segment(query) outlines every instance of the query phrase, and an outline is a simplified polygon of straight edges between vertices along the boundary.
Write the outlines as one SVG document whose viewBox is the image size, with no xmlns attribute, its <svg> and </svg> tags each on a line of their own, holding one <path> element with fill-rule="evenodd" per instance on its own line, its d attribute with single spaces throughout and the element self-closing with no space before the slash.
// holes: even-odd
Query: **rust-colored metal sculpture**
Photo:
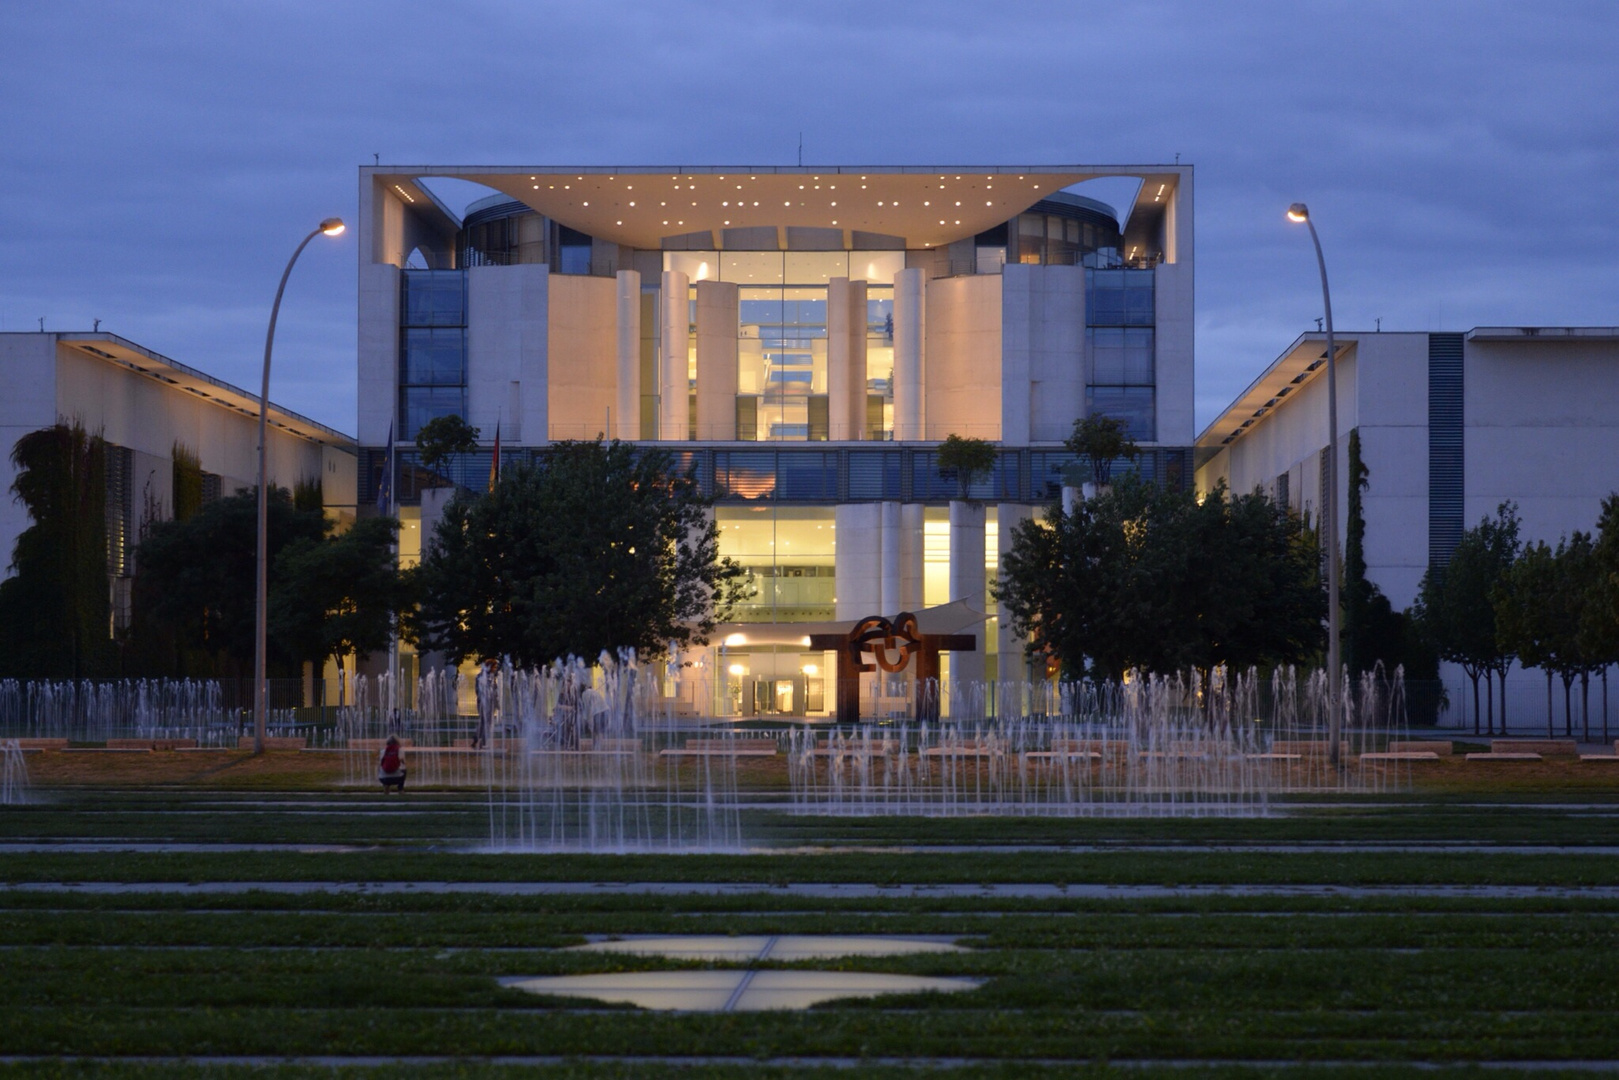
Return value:
<svg viewBox="0 0 1619 1080">
<path fill-rule="evenodd" d="M 859 722 L 860 675 L 878 670 L 888 674 L 898 674 L 914 664 L 915 712 L 917 719 L 938 719 L 938 693 L 931 692 L 939 677 L 941 651 L 971 651 L 977 647 L 977 636 L 969 634 L 937 635 L 920 633 L 914 612 L 902 612 L 891 619 L 875 615 L 860 619 L 847 635 L 833 634 L 809 635 L 810 648 L 837 651 L 837 718 L 840 723 Z"/>
</svg>

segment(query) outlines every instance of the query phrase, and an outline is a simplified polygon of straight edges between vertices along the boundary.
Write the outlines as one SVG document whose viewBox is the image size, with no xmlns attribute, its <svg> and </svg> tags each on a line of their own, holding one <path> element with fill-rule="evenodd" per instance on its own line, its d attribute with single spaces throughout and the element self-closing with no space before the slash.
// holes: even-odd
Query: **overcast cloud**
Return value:
<svg viewBox="0 0 1619 1080">
<path fill-rule="evenodd" d="M 357 168 L 379 153 L 383 164 L 792 164 L 802 130 L 806 164 L 1191 163 L 1196 167 L 1198 425 L 1205 424 L 1321 312 L 1309 239 L 1282 218 L 1289 201 L 1309 202 L 1326 248 L 1338 325 L 1347 329 L 1453 329 L 1492 324 L 1618 324 L 1619 6 L 1610 1 L 1513 3 L 966 3 L 680 3 L 388 2 L 137 3 L 6 0 L 0 7 L 0 330 L 104 328 L 242 386 L 255 385 L 275 278 L 298 239 L 325 215 L 356 215 Z M 355 248 L 352 235 L 305 252 L 282 307 L 272 398 L 346 432 L 355 430 Z"/>
</svg>

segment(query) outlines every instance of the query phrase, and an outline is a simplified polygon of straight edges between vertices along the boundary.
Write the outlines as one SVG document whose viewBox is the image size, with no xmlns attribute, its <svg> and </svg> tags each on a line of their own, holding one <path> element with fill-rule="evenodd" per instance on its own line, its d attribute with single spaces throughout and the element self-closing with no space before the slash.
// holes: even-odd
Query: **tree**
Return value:
<svg viewBox="0 0 1619 1080">
<path fill-rule="evenodd" d="M 455 457 L 477 451 L 480 429 L 473 427 L 457 414 L 430 419 L 418 430 L 415 440 L 421 463 L 437 480 L 441 475 L 440 471 L 453 463 Z"/>
<path fill-rule="evenodd" d="M 153 522 L 136 551 L 135 599 L 139 624 L 171 633 L 180 647 L 206 657 L 217 672 L 241 677 L 252 669 L 256 602 L 257 492 L 244 490 L 206 504 L 186 521 Z M 330 525 L 322 513 L 295 508 L 290 492 L 273 487 L 268 502 L 268 557 L 273 567 L 286 546 L 300 540 L 320 541 Z M 270 657 L 285 670 L 304 656 L 285 652 L 273 638 Z M 273 575 L 270 582 L 272 609 L 280 583 Z M 172 671 L 176 674 L 202 674 L 194 671 Z"/>
<path fill-rule="evenodd" d="M 1551 696 L 1553 674 L 1562 669 L 1559 626 L 1563 619 L 1557 604 L 1559 597 L 1559 571 L 1553 550 L 1542 541 L 1524 548 L 1492 594 L 1498 639 L 1503 649 L 1516 654 L 1524 666 L 1544 669 L 1547 680 L 1547 733 L 1551 737 L 1553 720 Z"/>
<path fill-rule="evenodd" d="M 1314 536 L 1298 518 L 1260 493 L 1228 500 L 1222 487 L 1200 502 L 1192 495 L 1133 480 L 1075 506 L 1071 512 L 1053 505 L 1044 518 L 1019 524 L 994 592 L 1031 653 L 1042 652 L 1058 660 L 1067 676 L 1117 679 L 1130 669 L 1157 672 L 1303 662 L 1320 653 L 1325 606 Z"/>
<path fill-rule="evenodd" d="M 394 518 L 367 518 L 339 534 L 318 539 L 300 537 L 289 542 L 275 560 L 269 615 L 269 632 L 287 656 L 320 664 L 327 658 L 339 659 L 352 653 L 362 657 L 388 649 L 392 641 L 395 614 L 404 605 L 403 589 L 393 550 L 399 523 Z"/>
<path fill-rule="evenodd" d="M 996 453 L 993 445 L 985 440 L 973 437 L 962 437 L 952 433 L 941 444 L 937 452 L 937 466 L 942 477 L 946 479 L 954 478 L 958 482 L 960 499 L 969 500 L 971 485 L 977 479 L 990 474 L 996 462 Z"/>
<path fill-rule="evenodd" d="M 1497 633 L 1493 597 L 1519 553 L 1519 522 L 1513 502 L 1500 504 L 1494 518 L 1484 518 L 1479 525 L 1464 532 L 1446 566 L 1430 566 L 1422 580 L 1414 612 L 1440 658 L 1460 665 L 1473 686 L 1476 735 L 1480 719 L 1479 678 L 1500 674 L 1503 687 L 1502 716 L 1505 721 L 1504 676 L 1513 658 L 1511 652 L 1503 648 Z M 1493 684 L 1489 686 L 1490 694 L 1489 733 L 1494 734 Z"/>
<path fill-rule="evenodd" d="M 1065 442 L 1066 448 L 1076 454 L 1086 457 L 1090 463 L 1094 482 L 1098 491 L 1109 482 L 1112 466 L 1115 461 L 1121 459 L 1133 461 L 1140 455 L 1139 447 L 1129 435 L 1124 421 L 1105 415 L 1090 415 L 1075 421 L 1071 435 Z"/>
<path fill-rule="evenodd" d="M 1341 600 L 1344 662 L 1354 676 L 1373 671 L 1380 665 L 1388 673 L 1402 668 L 1408 680 L 1437 680 L 1437 658 L 1417 630 L 1410 612 L 1396 612 L 1377 584 L 1369 579 L 1365 550 L 1366 527 L 1363 499 L 1370 483 L 1370 470 L 1363 459 L 1358 428 L 1350 431 L 1348 442 L 1348 466 L 1349 476 Z M 1408 711 L 1415 717 L 1418 712 L 1430 720 L 1438 702 L 1429 695 L 1407 694 Z"/>
<path fill-rule="evenodd" d="M 177 440 L 173 445 L 171 453 L 172 471 L 172 519 L 183 521 L 193 516 L 204 503 L 204 479 L 198 455 Z"/>
<path fill-rule="evenodd" d="M 19 437 L 10 456 L 17 471 L 11 490 L 26 509 L 32 523 L 17 537 L 10 566 L 13 576 L 0 583 L 0 671 L 21 678 L 78 678 L 109 673 L 112 665 L 106 513 L 105 444 L 99 436 L 87 434 L 81 425 L 57 424 Z"/>
<path fill-rule="evenodd" d="M 504 472 L 487 496 L 462 491 L 450 500 L 414 576 L 419 604 L 406 629 L 424 649 L 443 650 L 454 662 L 469 656 L 509 656 L 520 665 L 536 665 L 569 655 L 588 658 L 623 648 L 659 655 L 670 644 L 701 643 L 746 591 L 744 569 L 718 554 L 718 533 L 692 473 L 677 474 L 666 451 L 598 441 L 555 443 L 541 461 Z"/>
</svg>

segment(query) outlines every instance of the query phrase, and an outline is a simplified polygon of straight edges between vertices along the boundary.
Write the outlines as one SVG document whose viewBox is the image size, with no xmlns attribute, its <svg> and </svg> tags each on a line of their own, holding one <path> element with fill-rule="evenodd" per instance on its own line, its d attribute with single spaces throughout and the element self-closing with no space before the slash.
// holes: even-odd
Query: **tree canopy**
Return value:
<svg viewBox="0 0 1619 1080">
<path fill-rule="evenodd" d="M 25 678 L 77 678 L 111 673 L 114 658 L 111 640 L 106 512 L 105 443 L 78 425 L 59 424 L 22 435 L 10 455 L 17 472 L 11 490 L 30 516 L 30 524 L 18 535 L 10 566 L 14 574 L 0 583 L 0 671 Z"/>
<path fill-rule="evenodd" d="M 1109 482 L 1113 463 L 1121 459 L 1133 461 L 1140 455 L 1139 447 L 1128 434 L 1126 422 L 1117 418 L 1099 414 L 1084 417 L 1075 421 L 1072 432 L 1065 443 L 1067 449 L 1088 459 L 1092 470 L 1093 480 L 1099 490 Z"/>
<path fill-rule="evenodd" d="M 415 438 L 421 464 L 436 476 L 453 462 L 457 456 L 477 451 L 480 429 L 472 426 L 460 416 L 452 414 L 431 419 L 422 425 Z"/>
<path fill-rule="evenodd" d="M 487 496 L 461 491 L 447 504 L 414 575 L 418 606 L 407 628 L 424 649 L 444 651 L 450 658 L 509 655 L 519 665 L 543 664 L 568 655 L 590 658 L 625 647 L 656 655 L 668 646 L 701 643 L 745 592 L 745 575 L 738 563 L 718 556 L 718 533 L 692 475 L 677 473 L 666 451 L 598 441 L 555 443 L 540 460 L 504 471 Z"/>
<path fill-rule="evenodd" d="M 1017 525 L 995 592 L 1017 633 L 1027 640 L 1029 651 L 1055 657 L 1069 677 L 1117 678 L 1130 669 L 1157 672 L 1302 662 L 1316 656 L 1322 647 L 1325 597 L 1315 538 L 1295 516 L 1260 493 L 1229 498 L 1222 487 L 1203 498 L 1132 480 L 1066 511 L 1053 505 L 1043 519 Z"/>
<path fill-rule="evenodd" d="M 986 476 L 993 470 L 996 459 L 995 447 L 990 442 L 976 437 L 963 437 L 952 433 L 948 435 L 937 451 L 937 466 L 942 476 L 947 479 L 954 478 L 958 481 L 960 498 L 964 500 L 969 498 L 972 483 L 979 477 Z"/>
<path fill-rule="evenodd" d="M 269 610 L 269 632 L 289 656 L 318 663 L 352 653 L 363 657 L 386 650 L 391 645 L 395 615 L 406 601 L 393 550 L 399 524 L 394 518 L 371 518 L 361 520 L 340 534 L 319 539 L 300 537 L 290 541 L 275 559 Z"/>
<path fill-rule="evenodd" d="M 1459 664 L 1473 684 L 1476 717 L 1478 713 L 1479 679 L 1488 673 L 1504 675 L 1514 656 L 1498 632 L 1494 600 L 1520 550 L 1520 524 L 1514 503 L 1501 503 L 1494 518 L 1487 518 L 1463 533 L 1446 566 L 1430 566 L 1422 579 L 1413 613 L 1441 659 Z"/>
<path fill-rule="evenodd" d="M 218 672 L 239 675 L 252 668 L 256 596 L 257 492 L 244 489 L 231 496 L 203 504 L 190 518 L 152 523 L 136 552 L 136 617 L 139 626 L 169 632 L 180 647 L 210 657 Z M 321 513 L 295 508 L 290 492 L 273 487 L 268 504 L 268 555 L 272 568 L 285 548 L 296 542 L 315 543 L 324 540 L 329 524 Z M 301 644 L 290 651 L 271 639 L 271 659 L 283 667 L 309 657 Z M 272 608 L 280 587 L 278 576 L 272 572 L 270 582 Z"/>
</svg>

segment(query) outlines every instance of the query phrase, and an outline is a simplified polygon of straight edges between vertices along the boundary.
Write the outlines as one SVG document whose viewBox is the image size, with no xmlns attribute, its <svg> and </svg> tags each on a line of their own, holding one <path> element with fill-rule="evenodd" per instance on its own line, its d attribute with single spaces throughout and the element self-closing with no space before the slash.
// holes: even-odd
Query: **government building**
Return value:
<svg viewBox="0 0 1619 1080">
<path fill-rule="evenodd" d="M 1193 177 L 1189 165 L 988 167 L 367 167 L 360 170 L 358 368 L 359 505 L 374 503 L 390 466 L 406 563 L 418 558 L 446 489 L 417 462 L 413 436 L 428 419 L 457 413 L 481 430 L 485 449 L 456 463 L 452 480 L 475 491 L 486 486 L 497 429 L 505 462 L 560 440 L 606 437 L 661 446 L 694 470 L 713 505 L 723 552 L 745 565 L 756 591 L 706 648 L 680 658 L 670 690 L 680 709 L 706 715 L 824 715 L 832 711 L 831 654 L 809 649 L 809 638 L 869 615 L 916 611 L 928 632 L 975 635 L 976 649 L 945 654 L 943 682 L 961 688 L 1025 675 L 1022 646 L 1001 624 L 987 589 L 1012 528 L 1058 496 L 1076 463 L 1062 445 L 1077 418 L 1102 413 L 1122 419 L 1144 450 L 1137 468 L 1155 482 L 1190 486 L 1193 462 Z M 964 499 L 935 463 L 938 444 L 950 434 L 993 442 L 997 466 Z M 436 177 L 476 183 L 491 192 L 457 215 L 429 189 Z M 1135 180 L 1133 200 L 1116 208 L 1074 191 L 1089 180 Z M 871 686 L 869 709 L 881 712 L 885 690 Z"/>
</svg>

